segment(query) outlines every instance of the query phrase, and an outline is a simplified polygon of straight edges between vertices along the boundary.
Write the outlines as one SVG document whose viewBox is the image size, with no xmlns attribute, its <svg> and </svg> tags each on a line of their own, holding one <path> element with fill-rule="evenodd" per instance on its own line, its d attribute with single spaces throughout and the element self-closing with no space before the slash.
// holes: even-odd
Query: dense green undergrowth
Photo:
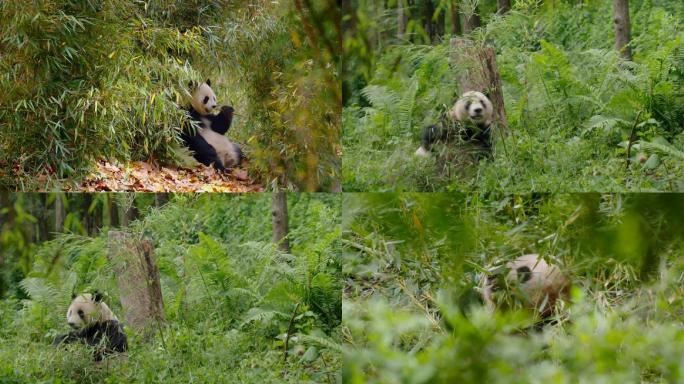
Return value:
<svg viewBox="0 0 684 384">
<path fill-rule="evenodd" d="M 341 265 L 339 261 L 339 197 L 332 195 L 289 195 L 292 254 L 278 252 L 270 237 L 270 194 L 239 196 L 215 195 L 177 196 L 161 209 L 153 208 L 129 228 L 133 234 L 152 239 L 155 245 L 155 258 L 160 271 L 166 323 L 160 326 L 149 340 L 145 340 L 132 329 L 126 326 L 130 348 L 128 352 L 96 364 L 88 347 L 77 344 L 62 349 L 50 346 L 54 337 L 67 331 L 65 316 L 72 292 L 99 290 L 107 295 L 106 301 L 124 323 L 115 276 L 106 255 L 107 247 L 106 230 L 101 236 L 89 237 L 66 233 L 36 247 L 31 271 L 0 305 L 0 383 L 58 382 L 62 383 L 137 382 L 183 383 L 192 382 L 337 382 L 341 365 Z M 292 321 L 287 362 L 284 353 L 284 338 Z"/>
<path fill-rule="evenodd" d="M 438 194 L 388 194 L 347 197 L 343 222 L 345 292 L 343 325 L 345 338 L 343 378 L 348 383 L 590 383 L 681 382 L 684 341 L 682 286 L 684 240 L 681 215 L 684 198 L 671 195 L 550 195 L 493 196 Z M 561 266 L 574 282 L 570 300 L 558 307 L 558 324 L 546 326 L 542 332 L 529 331 L 533 321 L 529 313 L 513 310 L 490 313 L 474 295 L 485 268 L 494 261 L 509 260 L 527 253 L 538 253 Z"/>
<path fill-rule="evenodd" d="M 470 38 L 496 47 L 498 68 L 501 75 L 510 135 L 505 137 L 495 132 L 494 157 L 469 168 L 451 161 L 446 169 L 440 160 L 418 158 L 412 154 L 420 146 L 420 129 L 439 120 L 439 115 L 462 93 L 456 82 L 456 74 L 463 69 L 450 66 L 448 37 L 438 45 L 407 44 L 389 39 L 375 54 L 369 84 L 352 93 L 343 111 L 344 185 L 346 191 L 414 191 L 477 190 L 515 192 L 534 191 L 613 191 L 684 190 L 684 33 L 681 28 L 684 12 L 680 6 L 664 2 L 631 1 L 633 63 L 620 60 L 614 49 L 610 2 L 556 3 L 552 6 L 526 6 L 527 2 L 518 2 L 518 7 L 504 16 L 493 15 Z"/>
</svg>

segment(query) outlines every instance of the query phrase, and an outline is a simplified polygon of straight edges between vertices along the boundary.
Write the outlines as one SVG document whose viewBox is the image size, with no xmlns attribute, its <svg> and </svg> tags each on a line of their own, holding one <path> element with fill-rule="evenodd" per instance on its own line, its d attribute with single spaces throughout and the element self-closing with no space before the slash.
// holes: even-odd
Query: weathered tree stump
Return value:
<svg viewBox="0 0 684 384">
<path fill-rule="evenodd" d="M 120 231 L 108 231 L 108 259 L 112 263 L 116 276 L 124 314 L 124 318 L 128 326 L 136 330 L 145 337 L 149 337 L 160 323 L 165 321 L 160 283 L 160 275 L 153 256 L 154 249 L 151 241 L 134 238 L 131 234 Z"/>
<path fill-rule="evenodd" d="M 461 94 L 470 91 L 478 91 L 487 95 L 494 105 L 493 127 L 493 134 L 499 133 L 504 135 L 509 134 L 500 76 L 497 69 L 495 52 L 492 47 L 479 45 L 473 41 L 461 38 L 455 38 L 450 40 L 451 48 L 451 63 L 457 70 L 457 79 Z"/>
</svg>

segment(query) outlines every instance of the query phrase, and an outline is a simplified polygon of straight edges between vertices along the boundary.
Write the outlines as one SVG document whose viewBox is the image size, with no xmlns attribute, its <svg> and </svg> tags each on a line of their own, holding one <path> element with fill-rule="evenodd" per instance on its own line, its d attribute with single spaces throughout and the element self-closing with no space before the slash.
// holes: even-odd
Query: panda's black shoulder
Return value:
<svg viewBox="0 0 684 384">
<path fill-rule="evenodd" d="M 200 121 L 203 116 L 198 112 L 191 106 L 187 108 L 186 111 L 188 115 L 191 119 L 196 121 Z"/>
<path fill-rule="evenodd" d="M 232 122 L 233 114 L 233 108 L 229 106 L 223 106 L 220 111 L 217 115 L 213 115 L 203 116 L 202 119 L 207 119 L 210 123 L 210 129 L 220 134 L 225 134 L 230 128 Z"/>
</svg>

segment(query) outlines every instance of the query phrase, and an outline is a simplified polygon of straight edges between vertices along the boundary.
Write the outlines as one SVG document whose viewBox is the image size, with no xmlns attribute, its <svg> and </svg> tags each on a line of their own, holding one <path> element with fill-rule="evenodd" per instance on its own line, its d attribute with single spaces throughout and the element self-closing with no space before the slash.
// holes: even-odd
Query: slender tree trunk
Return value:
<svg viewBox="0 0 684 384">
<path fill-rule="evenodd" d="M 466 34 L 470 33 L 477 28 L 481 26 L 481 20 L 476 7 L 473 11 L 473 13 L 469 15 L 466 15 L 465 19 L 464 32 Z"/>
<path fill-rule="evenodd" d="M 344 34 L 356 34 L 356 12 L 351 2 L 353 0 L 342 0 L 342 29 Z"/>
<path fill-rule="evenodd" d="M 459 35 L 463 33 L 462 26 L 461 26 L 459 10 L 458 5 L 458 0 L 454 0 L 450 2 L 451 6 L 451 25 L 452 29 L 451 30 L 452 35 Z"/>
<path fill-rule="evenodd" d="M 425 0 L 423 7 L 423 14 L 425 30 L 431 43 L 435 41 L 436 29 L 432 17 L 434 13 L 434 5 L 432 0 Z"/>
<path fill-rule="evenodd" d="M 55 197 L 54 205 L 55 223 L 54 227 L 55 232 L 59 233 L 63 232 L 64 226 L 65 213 L 64 200 L 65 196 L 61 193 L 57 193 Z"/>
<path fill-rule="evenodd" d="M 406 26 L 406 22 L 404 6 L 404 0 L 397 0 L 397 39 L 403 39 L 405 34 Z"/>
<path fill-rule="evenodd" d="M 105 206 L 103 210 L 103 215 L 106 213 L 108 220 L 106 223 L 110 228 L 118 227 L 120 226 L 118 205 L 117 205 L 113 193 L 107 193 L 105 199 Z"/>
<path fill-rule="evenodd" d="M 497 0 L 497 12 L 502 15 L 508 12 L 511 8 L 511 1 L 509 0 Z"/>
<path fill-rule="evenodd" d="M 445 12 L 441 12 L 438 16 L 435 25 L 434 29 L 435 35 L 433 41 L 434 42 L 435 42 L 444 35 L 445 31 L 445 25 L 446 21 Z M 433 9 L 433 15 L 435 11 L 433 7 Z"/>
<path fill-rule="evenodd" d="M 628 0 L 613 0 L 613 10 L 614 12 L 613 17 L 615 33 L 615 46 L 621 57 L 626 60 L 632 60 L 631 50 L 629 46 L 630 40 L 630 33 L 631 25 L 630 27 L 629 7 Z"/>
<path fill-rule="evenodd" d="M 290 253 L 290 248 L 288 236 L 289 229 L 287 205 L 287 197 L 284 191 L 279 191 L 272 194 L 272 218 L 273 242 L 277 244 L 279 249 L 284 252 Z"/>
<path fill-rule="evenodd" d="M 46 241 L 50 239 L 49 217 L 49 213 L 47 199 L 48 195 L 44 193 L 39 195 L 39 198 L 33 198 L 34 202 L 34 207 L 36 207 L 36 211 L 34 214 L 38 221 L 38 242 L 42 242 Z"/>
<path fill-rule="evenodd" d="M 96 233 L 96 231 L 94 228 L 93 218 L 90 211 L 90 208 L 93 202 L 93 198 L 92 194 L 84 193 L 82 195 L 81 210 L 83 225 L 85 230 L 88 235 L 92 235 Z"/>
</svg>

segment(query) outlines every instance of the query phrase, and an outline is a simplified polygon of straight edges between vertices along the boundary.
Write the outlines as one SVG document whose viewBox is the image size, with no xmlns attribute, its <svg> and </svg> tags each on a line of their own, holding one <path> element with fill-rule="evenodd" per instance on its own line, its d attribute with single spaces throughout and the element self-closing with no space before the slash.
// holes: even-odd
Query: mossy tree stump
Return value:
<svg viewBox="0 0 684 384">
<path fill-rule="evenodd" d="M 165 321 L 160 283 L 160 275 L 153 256 L 154 248 L 150 240 L 136 238 L 129 233 L 121 231 L 108 231 L 108 257 L 116 275 L 125 320 L 127 325 L 139 332 L 142 336 L 149 337 L 159 325 Z"/>
</svg>

